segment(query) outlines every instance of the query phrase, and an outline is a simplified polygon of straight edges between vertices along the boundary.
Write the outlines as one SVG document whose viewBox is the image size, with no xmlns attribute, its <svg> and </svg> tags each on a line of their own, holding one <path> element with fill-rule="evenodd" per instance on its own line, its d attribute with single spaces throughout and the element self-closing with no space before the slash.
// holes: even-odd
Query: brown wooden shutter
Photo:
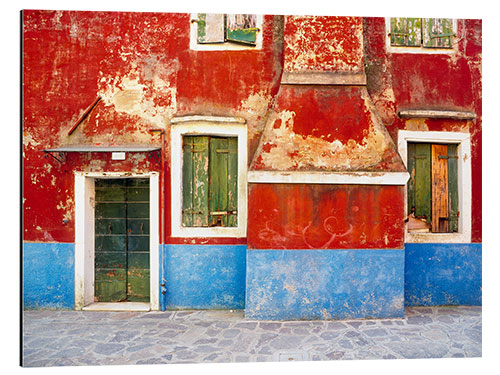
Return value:
<svg viewBox="0 0 500 375">
<path fill-rule="evenodd" d="M 448 199 L 448 145 L 433 144 L 431 148 L 432 152 L 432 232 L 448 232 L 448 222 L 449 218 Z"/>
</svg>

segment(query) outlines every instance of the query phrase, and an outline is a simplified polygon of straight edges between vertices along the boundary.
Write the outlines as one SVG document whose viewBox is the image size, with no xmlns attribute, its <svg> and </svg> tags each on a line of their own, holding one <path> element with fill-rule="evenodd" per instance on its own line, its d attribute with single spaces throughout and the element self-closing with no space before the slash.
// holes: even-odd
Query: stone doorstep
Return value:
<svg viewBox="0 0 500 375">
<path fill-rule="evenodd" d="M 83 311 L 129 311 L 146 312 L 150 311 L 150 304 L 142 302 L 100 302 L 96 303 L 93 303 L 89 305 L 82 308 Z"/>
</svg>

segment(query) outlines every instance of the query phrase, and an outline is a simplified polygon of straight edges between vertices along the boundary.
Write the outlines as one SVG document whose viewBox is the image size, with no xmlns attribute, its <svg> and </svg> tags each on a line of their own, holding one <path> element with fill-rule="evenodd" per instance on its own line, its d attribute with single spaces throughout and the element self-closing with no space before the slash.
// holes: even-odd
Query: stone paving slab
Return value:
<svg viewBox="0 0 500 375">
<path fill-rule="evenodd" d="M 191 363 L 257 362 L 301 360 L 321 361 L 336 360 L 421 358 L 449 358 L 482 357 L 482 307 L 455 306 L 440 307 L 413 307 L 405 309 L 405 319 L 375 319 L 344 321 L 258 321 L 244 319 L 243 311 L 108 312 L 94 311 L 23 311 L 23 365 L 27 367 Z"/>
</svg>

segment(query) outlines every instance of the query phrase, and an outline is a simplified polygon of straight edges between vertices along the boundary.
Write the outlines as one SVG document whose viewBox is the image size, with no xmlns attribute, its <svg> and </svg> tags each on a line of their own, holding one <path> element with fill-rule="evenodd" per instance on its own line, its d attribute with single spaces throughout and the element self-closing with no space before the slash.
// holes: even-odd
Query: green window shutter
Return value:
<svg viewBox="0 0 500 375">
<path fill-rule="evenodd" d="M 449 204 L 449 232 L 458 232 L 458 167 L 457 144 L 449 144 L 448 147 L 448 188 L 449 196 L 448 200 Z"/>
<path fill-rule="evenodd" d="M 415 217 L 424 217 L 428 223 L 431 223 L 432 218 L 431 211 L 431 149 L 430 144 L 422 143 L 415 143 L 415 152 L 414 156 L 415 168 Z"/>
<path fill-rule="evenodd" d="M 226 39 L 229 41 L 252 45 L 256 44 L 257 37 L 257 33 L 259 30 L 256 26 L 256 15 L 250 14 L 228 14 L 226 17 Z"/>
<path fill-rule="evenodd" d="M 228 138 L 228 147 L 229 151 L 228 156 L 228 212 L 232 212 L 228 216 L 228 221 L 227 225 L 231 227 L 237 227 L 238 194 L 238 157 L 237 138 L 233 137 L 234 138 Z"/>
<path fill-rule="evenodd" d="M 224 43 L 225 39 L 225 18 L 224 14 L 216 14 L 198 13 L 197 26 L 197 42 L 201 44 L 210 43 Z"/>
<path fill-rule="evenodd" d="M 415 179 L 416 175 L 415 160 L 415 143 L 407 143 L 408 157 L 408 170 L 410 177 L 407 185 L 408 189 L 407 200 L 407 210 L 408 214 L 412 214 L 412 210 L 415 206 L 415 185 L 416 181 Z"/>
<path fill-rule="evenodd" d="M 209 187 L 208 169 L 209 161 L 209 137 L 191 136 L 185 136 L 183 139 L 183 178 L 182 225 L 192 227 L 201 227 L 208 226 L 208 209 Z"/>
<path fill-rule="evenodd" d="M 422 22 L 420 18 L 391 18 L 391 33 L 390 31 L 391 46 L 408 46 L 410 47 L 421 46 L 422 34 Z"/>
<path fill-rule="evenodd" d="M 454 34 L 453 31 L 453 24 L 452 19 L 440 18 L 423 18 L 423 47 L 430 48 L 452 48 L 452 42 Z"/>
<path fill-rule="evenodd" d="M 209 223 L 213 226 L 236 226 L 237 206 L 237 149 L 236 138 L 226 138 L 214 137 L 210 139 L 210 200 L 209 198 L 210 218 Z"/>
</svg>

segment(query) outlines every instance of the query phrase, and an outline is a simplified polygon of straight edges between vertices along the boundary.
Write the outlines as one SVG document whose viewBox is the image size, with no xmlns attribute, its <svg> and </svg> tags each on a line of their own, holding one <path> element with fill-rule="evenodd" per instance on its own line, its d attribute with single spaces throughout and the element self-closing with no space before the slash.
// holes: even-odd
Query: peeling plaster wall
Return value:
<svg viewBox="0 0 500 375">
<path fill-rule="evenodd" d="M 404 315 L 403 275 L 401 271 L 404 266 L 404 251 L 400 250 L 249 250 L 247 257 L 247 283 L 245 316 L 250 319 L 280 320 L 321 319 L 397 318 Z"/>
<path fill-rule="evenodd" d="M 248 249 L 362 249 L 373 248 L 378 249 L 403 248 L 404 233 L 402 204 L 404 195 L 403 186 L 379 186 L 288 184 L 250 184 L 248 231 Z"/>
<path fill-rule="evenodd" d="M 143 153 L 127 154 L 126 161 L 113 161 L 108 153 L 67 153 L 66 162 L 60 163 L 50 157 L 46 159 L 40 150 L 70 145 L 115 146 L 137 144 L 160 145 L 160 135 L 148 131 L 153 127 L 165 129 L 165 187 L 170 187 L 169 148 L 170 121 L 171 117 L 194 114 L 242 117 L 246 120 L 249 133 L 249 154 L 253 155 L 264 126 L 268 109 L 278 87 L 282 69 L 283 39 L 283 16 L 264 16 L 262 49 L 243 51 L 195 51 L 189 49 L 190 14 L 167 13 L 91 12 L 26 10 L 23 14 L 23 165 L 24 240 L 29 241 L 51 241 L 74 242 L 73 171 L 131 171 L 136 173 L 161 170 L 160 164 Z M 70 136 L 68 132 L 98 96 L 102 99 Z M 168 236 L 170 219 L 167 215 L 163 228 Z M 169 202 L 170 192 L 165 188 L 165 202 Z"/>
<path fill-rule="evenodd" d="M 395 149 L 394 143 L 372 109 L 369 97 L 365 89 L 356 86 L 320 87 L 305 85 L 299 86 L 283 85 L 280 89 L 276 103 L 269 117 L 259 148 L 251 165 L 251 170 L 270 170 L 287 171 L 294 170 L 345 171 L 406 171 Z"/>
<path fill-rule="evenodd" d="M 436 305 L 482 305 L 482 245 L 477 244 L 405 244 L 405 304 L 410 306 L 421 305 L 431 306 Z"/>
<path fill-rule="evenodd" d="M 245 309 L 246 254 L 246 245 L 174 245 L 170 244 L 162 246 L 160 257 L 162 261 L 160 282 L 165 284 L 166 293 L 160 302 L 163 308 L 172 309 Z"/>
<path fill-rule="evenodd" d="M 331 171 L 364 170 L 405 171 L 394 144 L 379 117 L 365 88 L 361 86 L 324 84 L 320 82 L 298 85 L 290 85 L 281 83 L 278 91 L 276 101 L 271 109 L 261 141 L 251 164 L 251 170 L 326 170 Z M 352 17 L 286 16 L 284 34 L 284 72 L 300 73 L 317 72 L 330 74 L 357 73 L 364 73 L 363 29 L 363 18 Z"/>
<path fill-rule="evenodd" d="M 386 45 L 387 30 L 384 18 L 363 18 L 365 63 L 368 91 L 382 120 L 393 139 L 397 142 L 397 133 L 399 129 L 406 130 L 467 132 L 471 134 L 472 174 L 472 242 L 481 242 L 482 204 L 482 176 L 481 172 L 482 160 L 481 152 L 482 142 L 482 75 L 481 71 L 482 59 L 482 20 L 457 20 L 457 33 L 453 52 L 444 54 L 406 53 L 396 53 L 388 51 Z M 399 109 L 439 109 L 469 111 L 475 112 L 478 117 L 474 120 L 430 119 L 403 119 L 396 114 Z"/>
<path fill-rule="evenodd" d="M 74 278 L 74 244 L 66 243 L 24 243 L 23 248 L 23 307 L 29 309 L 46 308 L 69 309 L 73 309 L 75 296 L 74 291 L 74 287 L 75 283 Z"/>
<path fill-rule="evenodd" d="M 310 16 L 287 16 L 285 24 L 285 56 L 284 71 L 341 71 L 356 72 L 363 71 L 363 53 L 362 42 L 363 34 L 362 19 L 358 17 Z"/>
</svg>

